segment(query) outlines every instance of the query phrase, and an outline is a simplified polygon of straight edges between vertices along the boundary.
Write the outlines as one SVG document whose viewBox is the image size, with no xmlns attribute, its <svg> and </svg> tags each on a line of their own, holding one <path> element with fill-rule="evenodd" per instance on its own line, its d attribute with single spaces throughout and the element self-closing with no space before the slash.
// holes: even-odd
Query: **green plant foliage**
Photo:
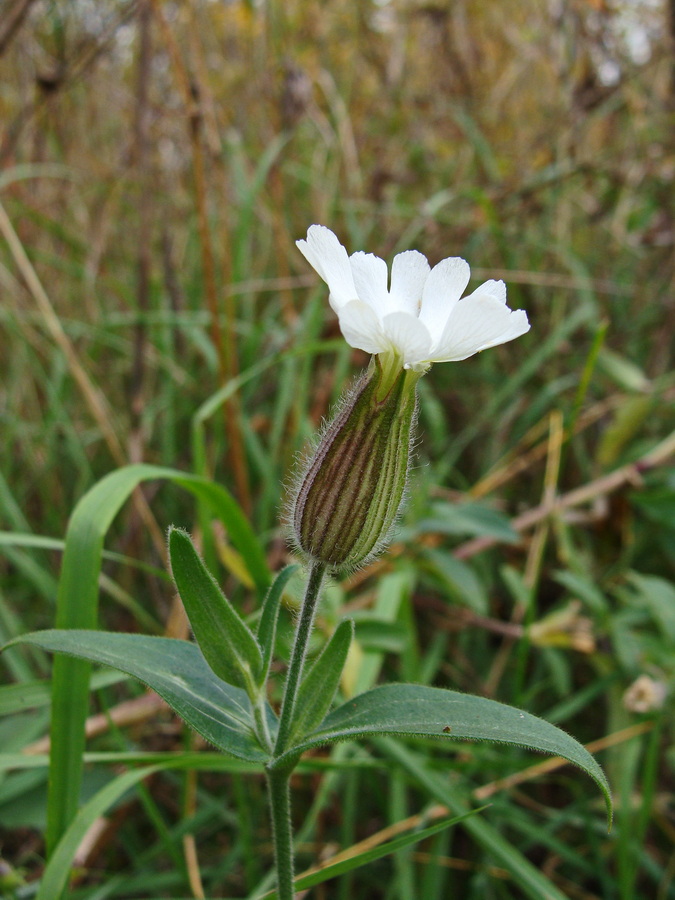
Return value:
<svg viewBox="0 0 675 900">
<path fill-rule="evenodd" d="M 264 602 L 257 631 L 257 638 L 263 654 L 262 676 L 263 680 L 267 678 L 274 650 L 278 618 L 280 610 L 283 592 L 290 579 L 298 570 L 298 565 L 288 565 L 276 577 L 269 589 Z"/>
<path fill-rule="evenodd" d="M 194 493 L 228 524 L 236 546 L 248 562 L 253 577 L 261 586 L 269 580 L 265 561 L 251 528 L 237 504 L 226 489 L 206 479 L 158 466 L 136 465 L 113 471 L 90 489 L 75 507 L 68 524 L 57 599 L 56 626 L 66 628 L 95 628 L 97 623 L 98 589 L 104 536 L 124 502 L 141 482 L 152 479 L 168 479 Z M 48 841 L 51 847 L 56 843 L 78 807 L 82 769 L 81 758 L 88 701 L 89 668 L 81 660 L 63 657 L 56 660 L 53 674 L 51 752 L 52 768 L 48 809 Z"/>
<path fill-rule="evenodd" d="M 533 900 L 540 900 L 544 897 L 554 900 L 567 900 L 566 896 L 540 869 L 533 865 L 513 842 L 507 839 L 483 815 L 477 815 L 466 820 L 465 828 L 474 840 L 495 860 L 509 872 L 523 895 Z M 388 738 L 377 738 L 377 744 L 392 763 L 401 767 L 413 781 L 423 785 L 429 797 L 445 805 L 456 814 L 466 814 L 468 799 L 462 791 L 448 785 L 448 779 L 430 766 L 428 758 Z"/>
<path fill-rule="evenodd" d="M 299 688 L 295 712 L 290 726 L 289 741 L 292 744 L 302 740 L 321 723 L 331 706 L 337 690 L 354 634 L 354 623 L 350 620 L 345 620 L 339 624 L 332 636 L 305 675 Z"/>
<path fill-rule="evenodd" d="M 484 698 L 418 685 L 384 685 L 349 700 L 324 719 L 319 727 L 311 730 L 331 704 L 353 634 L 353 622 L 343 621 L 306 676 L 298 695 L 297 712 L 291 728 L 291 748 L 276 759 L 268 757 L 256 741 L 251 707 L 245 692 L 214 677 L 197 646 L 184 641 L 100 632 L 50 631 L 23 636 L 12 643 L 29 643 L 51 652 L 61 652 L 120 669 L 149 685 L 192 727 L 224 752 L 245 760 L 267 762 L 274 768 L 285 765 L 288 758 L 320 744 L 384 734 L 431 736 L 447 740 L 470 739 L 514 744 L 561 756 L 588 773 L 602 790 L 610 811 L 610 794 L 606 778 L 592 756 L 575 740 L 556 727 L 523 711 Z M 268 722 L 273 730 L 276 720 L 270 709 Z"/>
<path fill-rule="evenodd" d="M 98 818 L 108 811 L 109 807 L 134 785 L 157 770 L 159 766 L 148 766 L 143 768 L 132 770 L 118 776 L 78 811 L 55 849 L 45 870 L 35 900 L 51 900 L 62 895 L 67 885 L 74 856 L 87 832 Z"/>
<path fill-rule="evenodd" d="M 514 543 L 518 541 L 518 536 L 506 516 L 484 505 L 476 503 L 453 504 L 436 502 L 431 505 L 429 518 L 422 519 L 415 527 L 415 531 L 421 533 L 428 532 L 462 536 L 491 537 L 505 543 Z"/>
<path fill-rule="evenodd" d="M 217 678 L 207 664 L 197 644 L 171 639 L 92 631 L 57 631 L 53 630 L 22 636 L 16 642 L 25 642 L 55 653 L 62 653 L 113 667 L 137 678 L 157 692 L 185 721 L 208 741 L 225 752 L 241 759 L 264 762 L 268 757 L 256 740 L 250 702 L 244 691 Z M 269 726 L 274 728 L 275 715 L 269 710 Z"/>
<path fill-rule="evenodd" d="M 556 727 L 521 710 L 483 698 L 420 685 L 393 684 L 383 685 L 350 700 L 328 715 L 321 725 L 294 748 L 296 752 L 325 743 L 380 734 L 430 736 L 442 739 L 470 739 L 517 745 L 561 756 L 579 767 L 592 777 L 604 794 L 609 814 L 612 809 L 609 786 L 600 766 L 578 742 Z"/>
<path fill-rule="evenodd" d="M 488 697 L 556 724 L 593 750 L 611 785 L 617 813 L 608 836 L 600 791 L 576 769 L 491 740 L 366 736 L 309 750 L 292 777 L 298 872 L 338 853 L 360 855 L 364 838 L 388 845 L 392 828 L 425 829 L 428 808 L 442 803 L 453 817 L 490 803 L 431 839 L 337 876 L 324 890 L 333 900 L 510 900 L 576 897 L 630 900 L 672 895 L 672 842 L 663 814 L 672 796 L 674 731 L 675 439 L 673 191 L 671 42 L 664 3 L 545 3 L 374 3 L 357 0 L 204 3 L 18 2 L 12 28 L 0 27 L 0 644 L 44 628 L 187 637 L 189 630 L 171 583 L 164 537 L 172 524 L 193 534 L 204 563 L 260 645 L 266 699 L 279 711 L 303 581 L 283 568 L 296 562 L 280 522 L 313 436 L 368 357 L 346 345 L 323 286 L 294 247 L 313 221 L 330 226 L 349 250 L 371 251 L 391 263 L 394 254 L 416 248 L 432 263 L 457 255 L 471 263 L 470 292 L 487 279 L 504 279 L 510 307 L 527 310 L 532 333 L 458 364 L 436 366 L 420 382 L 419 424 L 406 501 L 390 554 L 362 571 L 325 583 L 308 649 L 310 665 L 343 619 L 357 623 L 335 706 L 383 684 L 408 682 Z M 260 897 L 273 888 L 264 764 L 210 751 L 131 676 L 81 660 L 24 642 L 0 656 L 0 884 L 9 898 L 96 900 Z M 248 703 L 243 732 L 265 738 L 260 708 Z M 87 802 L 121 775 L 124 780 L 95 808 Z M 136 783 L 128 767 L 160 766 Z M 81 842 L 94 822 L 104 840 Z"/>
<path fill-rule="evenodd" d="M 214 578 L 206 568 L 196 551 L 189 536 L 184 532 L 174 528 L 169 531 L 169 552 L 173 577 L 191 623 L 196 639 L 205 658 L 214 673 L 221 679 L 246 690 L 260 682 L 263 669 L 263 661 L 261 649 L 255 637 L 220 589 Z"/>
</svg>

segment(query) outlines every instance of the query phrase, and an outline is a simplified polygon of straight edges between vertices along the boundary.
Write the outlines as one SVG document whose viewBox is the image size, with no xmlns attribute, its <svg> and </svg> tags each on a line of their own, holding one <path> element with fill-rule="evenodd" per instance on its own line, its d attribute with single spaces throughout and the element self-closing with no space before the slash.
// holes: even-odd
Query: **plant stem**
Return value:
<svg viewBox="0 0 675 900">
<path fill-rule="evenodd" d="M 279 729 L 273 755 L 276 759 L 286 750 L 311 632 L 322 582 L 326 568 L 325 564 L 314 561 L 311 565 L 288 670 L 281 709 Z M 275 770 L 273 759 L 267 770 L 267 778 L 272 821 L 277 881 L 277 893 L 279 900 L 293 900 L 294 862 L 292 840 L 290 792 L 290 777 L 294 763 Z"/>
<path fill-rule="evenodd" d="M 290 769 L 266 771 L 272 822 L 277 882 L 277 894 L 278 900 L 293 900 L 295 893 L 293 884 L 294 880 L 294 862 L 292 840 L 292 831 L 290 813 Z"/>
<path fill-rule="evenodd" d="M 313 623 L 320 590 L 326 566 L 318 561 L 312 561 L 309 574 L 287 675 L 280 715 L 279 729 L 274 752 L 275 757 L 280 756 L 287 748 L 287 744 L 306 656 L 308 643 Z"/>
</svg>

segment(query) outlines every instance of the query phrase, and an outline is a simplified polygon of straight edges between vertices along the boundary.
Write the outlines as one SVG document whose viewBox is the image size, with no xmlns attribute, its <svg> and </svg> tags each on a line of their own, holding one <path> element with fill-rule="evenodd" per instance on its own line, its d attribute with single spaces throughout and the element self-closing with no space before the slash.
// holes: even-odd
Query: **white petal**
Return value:
<svg viewBox="0 0 675 900">
<path fill-rule="evenodd" d="M 531 326 L 528 320 L 527 313 L 523 310 L 515 310 L 510 313 L 508 329 L 501 335 L 492 341 L 483 345 L 478 349 L 482 350 L 508 342 L 528 332 Z"/>
<path fill-rule="evenodd" d="M 406 312 L 394 312 L 384 317 L 382 325 L 385 336 L 396 353 L 401 356 L 405 365 L 414 366 L 421 362 L 429 360 L 431 349 L 431 337 L 426 327 L 416 316 Z"/>
<path fill-rule="evenodd" d="M 389 344 L 382 331 L 380 320 L 374 311 L 366 304 L 358 300 L 353 300 L 342 306 L 338 311 L 340 328 L 345 339 L 350 346 L 374 354 L 389 350 Z"/>
<path fill-rule="evenodd" d="M 430 266 L 425 256 L 417 251 L 411 250 L 396 255 L 392 265 L 390 295 L 393 309 L 398 309 L 419 316 L 424 286 L 430 272 Z"/>
<path fill-rule="evenodd" d="M 487 295 L 496 299 L 505 304 L 507 300 L 506 287 L 505 283 L 501 280 L 498 281 L 490 279 L 481 285 L 470 295 L 465 298 L 466 300 L 479 295 Z"/>
<path fill-rule="evenodd" d="M 530 328 L 526 313 L 522 310 L 512 311 L 500 300 L 488 295 L 473 295 L 462 300 L 456 305 L 438 344 L 433 350 L 433 360 L 438 362 L 462 360 L 484 349 L 507 342 L 527 332 Z"/>
<path fill-rule="evenodd" d="M 342 305 L 358 297 L 347 252 L 333 232 L 321 225 L 311 225 L 307 233 L 307 240 L 297 240 L 296 244 L 305 257 L 329 287 L 331 307 L 337 312 Z"/>
<path fill-rule="evenodd" d="M 447 258 L 438 263 L 431 271 L 424 286 L 420 318 L 426 325 L 433 338 L 439 339 L 455 306 L 465 289 L 470 277 L 470 269 L 468 263 L 460 258 Z"/>
<path fill-rule="evenodd" d="M 382 259 L 374 255 L 360 251 L 351 255 L 349 261 L 351 265 L 353 278 L 357 293 L 359 299 L 370 306 L 372 310 L 381 317 L 390 311 L 389 307 L 388 286 L 388 272 L 386 262 Z"/>
</svg>

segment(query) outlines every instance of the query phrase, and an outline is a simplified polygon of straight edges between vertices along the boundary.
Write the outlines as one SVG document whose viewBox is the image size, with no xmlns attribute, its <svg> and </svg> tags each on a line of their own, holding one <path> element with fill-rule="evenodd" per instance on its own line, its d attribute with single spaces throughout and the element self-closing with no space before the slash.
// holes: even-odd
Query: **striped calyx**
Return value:
<svg viewBox="0 0 675 900">
<path fill-rule="evenodd" d="M 401 505 L 408 476 L 411 442 L 416 416 L 416 385 L 421 373 L 402 368 L 400 360 L 389 354 L 382 354 L 373 358 L 369 368 L 343 403 L 336 416 L 326 429 L 300 483 L 292 510 L 292 523 L 297 544 L 309 557 L 322 562 L 334 570 L 352 569 L 364 563 L 384 547 Z"/>
</svg>

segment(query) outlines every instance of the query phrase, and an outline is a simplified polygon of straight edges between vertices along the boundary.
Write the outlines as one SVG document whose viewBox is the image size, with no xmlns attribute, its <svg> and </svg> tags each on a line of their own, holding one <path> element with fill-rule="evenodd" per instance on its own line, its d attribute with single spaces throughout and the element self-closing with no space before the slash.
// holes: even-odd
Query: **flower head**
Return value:
<svg viewBox="0 0 675 900">
<path fill-rule="evenodd" d="M 639 713 L 647 713 L 659 710 L 663 707 L 667 694 L 667 688 L 664 682 L 644 674 L 639 676 L 625 692 L 623 696 L 623 704 L 630 712 Z"/>
<path fill-rule="evenodd" d="M 506 304 L 506 288 L 503 281 L 488 280 L 467 297 L 460 299 L 469 281 L 470 269 L 466 261 L 458 257 L 444 259 L 432 268 L 422 253 L 412 250 L 395 255 L 389 280 L 386 262 L 372 254 L 357 252 L 349 256 L 334 233 L 324 226 L 311 225 L 306 240 L 297 241 L 298 248 L 330 288 L 329 303 L 338 316 L 342 333 L 351 346 L 373 354 L 390 353 L 401 359 L 405 368 L 424 371 L 434 362 L 462 360 L 482 350 L 510 341 L 530 330 L 527 315 L 523 310 L 511 311 Z"/>
</svg>

